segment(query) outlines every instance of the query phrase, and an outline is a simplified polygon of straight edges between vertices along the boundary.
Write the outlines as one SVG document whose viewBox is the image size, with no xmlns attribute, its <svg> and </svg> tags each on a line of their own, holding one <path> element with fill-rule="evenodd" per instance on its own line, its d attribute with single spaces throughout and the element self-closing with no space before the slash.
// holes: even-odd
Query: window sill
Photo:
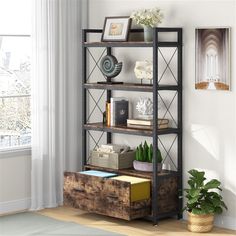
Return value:
<svg viewBox="0 0 236 236">
<path fill-rule="evenodd" d="M 18 147 L 12 147 L 1 149 L 0 150 L 0 159 L 3 158 L 8 158 L 22 156 L 31 156 L 31 146 L 22 146 Z"/>
</svg>

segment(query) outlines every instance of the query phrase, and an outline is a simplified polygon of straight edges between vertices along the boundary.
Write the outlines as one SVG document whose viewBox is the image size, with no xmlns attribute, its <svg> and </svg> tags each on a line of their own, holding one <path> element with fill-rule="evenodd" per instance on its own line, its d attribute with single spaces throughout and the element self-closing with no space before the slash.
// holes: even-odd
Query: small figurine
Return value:
<svg viewBox="0 0 236 236">
<path fill-rule="evenodd" d="M 121 71 L 122 69 L 122 62 L 117 63 L 119 62 L 118 61 L 115 56 L 110 55 L 106 55 L 101 59 L 100 66 L 102 73 L 106 76 L 112 78 L 116 77 Z"/>
<path fill-rule="evenodd" d="M 153 63 L 150 61 L 146 60 L 144 61 L 138 61 L 136 62 L 134 70 L 136 78 L 143 80 L 143 79 L 152 80 L 153 78 Z"/>
<path fill-rule="evenodd" d="M 140 119 L 141 118 L 148 119 L 152 119 L 153 115 L 153 103 L 151 99 L 146 97 L 141 97 L 138 102 L 136 106 L 137 111 L 138 111 Z"/>
</svg>

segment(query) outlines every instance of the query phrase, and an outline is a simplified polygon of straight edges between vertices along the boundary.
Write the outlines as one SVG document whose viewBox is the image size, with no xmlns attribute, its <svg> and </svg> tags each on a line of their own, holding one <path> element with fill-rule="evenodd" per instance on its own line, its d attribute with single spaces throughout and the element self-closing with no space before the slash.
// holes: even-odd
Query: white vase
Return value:
<svg viewBox="0 0 236 236">
<path fill-rule="evenodd" d="M 149 42 L 153 41 L 153 28 L 148 26 L 143 26 L 144 30 L 144 40 L 145 42 Z"/>
</svg>

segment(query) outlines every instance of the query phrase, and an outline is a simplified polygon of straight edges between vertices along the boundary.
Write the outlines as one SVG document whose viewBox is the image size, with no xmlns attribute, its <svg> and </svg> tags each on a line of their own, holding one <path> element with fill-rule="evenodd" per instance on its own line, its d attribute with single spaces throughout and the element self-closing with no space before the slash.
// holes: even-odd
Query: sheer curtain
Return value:
<svg viewBox="0 0 236 236">
<path fill-rule="evenodd" d="M 33 7 L 33 30 L 32 34 L 33 48 L 33 57 L 32 108 L 32 161 L 31 184 L 31 210 L 36 210 L 60 205 L 63 201 L 63 174 L 64 170 L 74 171 L 80 169 L 81 145 L 81 117 L 81 75 L 81 29 L 86 26 L 87 0 L 34 0 Z"/>
</svg>

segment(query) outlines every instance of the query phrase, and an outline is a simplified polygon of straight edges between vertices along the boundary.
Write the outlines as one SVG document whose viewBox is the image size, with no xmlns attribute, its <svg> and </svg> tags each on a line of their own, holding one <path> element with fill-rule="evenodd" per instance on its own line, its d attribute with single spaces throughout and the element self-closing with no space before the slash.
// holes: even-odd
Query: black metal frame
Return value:
<svg viewBox="0 0 236 236">
<path fill-rule="evenodd" d="M 158 204 L 157 200 L 158 190 L 158 180 L 159 178 L 157 172 L 157 159 L 158 136 L 164 134 L 176 134 L 178 137 L 177 145 L 178 151 L 177 163 L 178 189 L 180 191 L 178 194 L 179 198 L 178 203 L 178 211 L 166 213 L 162 217 L 177 215 L 179 219 L 182 218 L 182 190 L 183 186 L 182 179 L 182 28 L 153 28 L 153 42 L 87 42 L 87 33 L 102 33 L 101 29 L 83 29 L 82 45 L 83 49 L 82 51 L 83 85 L 82 89 L 83 91 L 83 134 L 82 141 L 83 155 L 82 159 L 83 167 L 86 165 L 87 155 L 87 133 L 90 130 L 102 131 L 107 133 L 107 143 L 112 143 L 112 133 L 118 133 L 133 134 L 147 136 L 152 136 L 153 140 L 153 146 L 157 148 L 154 148 L 153 157 L 153 166 L 152 211 L 153 212 L 152 216 L 147 218 L 152 220 L 155 225 L 162 216 L 158 214 Z M 112 47 L 149 47 L 153 49 L 153 86 L 147 86 L 144 91 L 153 93 L 153 104 L 154 110 L 153 119 L 154 119 L 152 132 L 146 133 L 141 131 L 133 132 L 124 129 L 118 131 L 109 127 L 98 127 L 90 126 L 86 123 L 87 113 L 86 102 L 87 104 L 87 89 L 101 89 L 106 90 L 107 101 L 110 101 L 113 90 L 142 91 L 142 88 L 138 88 L 121 85 L 115 85 L 115 86 L 91 84 L 87 83 L 87 57 L 86 50 L 90 47 L 105 47 L 108 55 L 110 55 L 112 51 Z M 177 106 L 178 115 L 177 128 L 172 128 L 164 130 L 158 130 L 157 117 L 158 119 L 158 102 L 159 90 L 173 90 L 177 92 L 178 108 Z M 162 53 L 159 50 L 160 47 L 177 47 L 177 85 L 162 86 L 158 84 L 158 53 Z M 160 32 L 177 32 L 177 42 L 159 42 L 158 38 Z M 129 33 L 140 33 L 144 30 L 138 29 L 132 29 Z M 112 78 L 107 78 L 108 83 Z M 170 64 L 166 62 L 167 68 Z"/>
</svg>

